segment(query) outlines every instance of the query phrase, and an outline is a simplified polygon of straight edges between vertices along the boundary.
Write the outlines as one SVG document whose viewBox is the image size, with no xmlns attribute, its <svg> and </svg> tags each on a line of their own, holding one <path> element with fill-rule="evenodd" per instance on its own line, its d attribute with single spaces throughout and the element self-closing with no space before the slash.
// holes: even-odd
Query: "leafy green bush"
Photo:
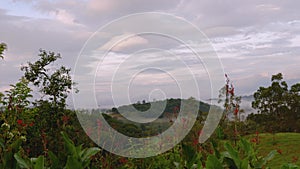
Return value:
<svg viewBox="0 0 300 169">
<path fill-rule="evenodd" d="M 61 132 L 64 142 L 66 157 L 65 164 L 60 163 L 60 161 L 56 155 L 50 151 L 49 153 L 50 163 L 50 168 L 62 168 L 62 167 L 66 169 L 83 169 L 90 168 L 91 157 L 98 153 L 100 149 L 96 147 L 88 148 L 83 149 L 82 146 L 83 145 L 75 146 L 72 140 L 63 132 Z M 14 155 L 14 159 L 15 158 L 20 168 L 33 169 L 42 169 L 46 168 L 45 160 L 45 156 L 39 156 L 38 158 L 34 158 L 22 157 L 21 153 L 19 152 L 15 154 Z"/>
</svg>

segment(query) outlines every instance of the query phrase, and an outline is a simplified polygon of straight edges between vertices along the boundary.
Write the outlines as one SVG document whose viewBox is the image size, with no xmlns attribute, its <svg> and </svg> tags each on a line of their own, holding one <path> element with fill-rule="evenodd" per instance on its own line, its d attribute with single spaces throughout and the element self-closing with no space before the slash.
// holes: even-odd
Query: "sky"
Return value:
<svg viewBox="0 0 300 169">
<path fill-rule="evenodd" d="M 266 86 L 270 84 L 271 76 L 280 72 L 284 74 L 284 78 L 290 85 L 300 81 L 300 1 L 292 0 L 225 0 L 151 0 L 35 0 L 1 0 L 0 5 L 0 42 L 4 42 L 8 45 L 8 49 L 5 53 L 5 59 L 0 61 L 0 91 L 9 90 L 9 84 L 14 84 L 22 75 L 20 66 L 38 59 L 39 48 L 60 53 L 62 57 L 59 63 L 71 68 L 74 80 L 78 83 L 79 93 L 68 101 L 69 105 L 77 107 L 106 107 L 125 104 L 139 100 L 150 100 L 174 97 L 182 97 L 187 98 L 191 96 L 204 100 L 217 96 L 218 87 L 225 81 L 221 74 L 227 73 L 230 77 L 237 93 L 241 95 L 251 95 L 261 86 Z M 194 56 L 189 48 L 179 40 L 187 41 L 187 45 L 200 52 L 202 60 Z M 160 30 L 163 34 L 140 33 L 146 30 Z M 177 35 L 173 38 L 163 35 Z M 213 61 L 206 56 L 218 59 Z"/>
</svg>

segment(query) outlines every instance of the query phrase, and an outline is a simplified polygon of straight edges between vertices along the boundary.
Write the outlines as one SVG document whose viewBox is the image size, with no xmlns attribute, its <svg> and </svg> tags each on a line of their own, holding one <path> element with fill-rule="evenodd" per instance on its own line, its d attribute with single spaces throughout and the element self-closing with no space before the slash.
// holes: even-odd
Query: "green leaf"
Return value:
<svg viewBox="0 0 300 169">
<path fill-rule="evenodd" d="M 34 169 L 44 169 L 45 168 L 44 163 L 44 156 L 39 156 L 39 157 L 33 160 L 32 160 L 35 164 L 34 165 Z"/>
<path fill-rule="evenodd" d="M 254 150 L 250 142 L 249 142 L 243 138 L 242 137 L 240 141 L 241 145 L 241 146 L 247 155 L 249 157 L 254 155 Z"/>
<path fill-rule="evenodd" d="M 221 155 L 218 148 L 218 143 L 214 140 L 211 141 L 214 151 L 214 152 L 217 158 L 220 158 L 221 156 Z"/>
<path fill-rule="evenodd" d="M 174 161 L 173 164 L 174 164 L 176 169 L 182 168 L 180 166 L 180 163 Z"/>
<path fill-rule="evenodd" d="M 238 157 L 238 153 L 231 145 L 231 143 L 230 145 L 227 141 L 224 146 L 225 148 L 228 152 L 231 158 L 236 159 L 240 158 Z"/>
<path fill-rule="evenodd" d="M 275 150 L 273 150 L 264 158 L 266 162 L 267 162 L 274 158 L 274 157 L 277 153 L 277 151 Z"/>
<path fill-rule="evenodd" d="M 78 157 L 77 151 L 75 146 L 72 140 L 63 132 L 61 132 L 61 134 L 63 138 L 65 143 L 65 147 L 67 151 L 67 153 L 74 156 L 74 155 Z"/>
<path fill-rule="evenodd" d="M 224 139 L 224 134 L 223 129 L 219 126 L 216 130 L 217 138 L 220 139 Z"/>
<path fill-rule="evenodd" d="M 196 160 L 197 154 L 194 148 L 188 145 L 183 144 L 182 146 L 183 150 L 183 154 L 185 158 L 186 160 L 187 158 L 187 167 L 190 168 L 191 168 L 193 164 L 194 164 Z"/>
<path fill-rule="evenodd" d="M 14 158 L 15 158 L 17 162 L 20 167 L 20 168 L 24 168 L 28 169 L 33 168 L 31 166 L 31 162 L 27 159 L 23 159 L 20 154 L 19 152 L 15 154 L 14 153 Z"/>
<path fill-rule="evenodd" d="M 80 157 L 82 152 L 82 145 L 80 145 L 76 147 L 76 157 Z"/>
<path fill-rule="evenodd" d="M 290 164 L 285 164 L 281 166 L 281 169 L 300 169 L 300 167 L 298 165 L 292 164 L 288 163 Z"/>
<path fill-rule="evenodd" d="M 241 167 L 241 169 L 246 169 L 250 168 L 249 163 L 249 159 L 248 158 L 244 158 L 246 159 L 242 160 Z"/>
<path fill-rule="evenodd" d="M 12 166 L 12 163 L 15 163 L 14 156 L 12 152 L 13 151 L 8 151 L 7 153 L 7 150 L 4 154 L 4 156 L 2 160 L 3 164 L 4 167 L 2 168 L 7 168 Z"/>
<path fill-rule="evenodd" d="M 254 165 L 256 169 L 257 168 L 261 168 L 264 167 L 267 163 L 269 161 L 274 158 L 274 156 L 278 153 L 276 152 L 278 151 L 274 150 L 270 152 L 266 157 L 262 158 Z"/>
<path fill-rule="evenodd" d="M 4 149 L 5 149 L 5 145 L 4 140 L 3 138 L 0 138 L 0 146 Z"/>
<path fill-rule="evenodd" d="M 237 167 L 240 166 L 241 166 L 241 159 L 239 158 L 238 151 L 233 148 L 227 141 L 224 146 L 228 153 L 227 155 L 226 153 L 227 157 L 227 158 L 231 158 L 234 162 Z"/>
<path fill-rule="evenodd" d="M 58 164 L 60 164 L 59 161 L 59 160 L 55 154 L 51 151 L 49 151 L 48 154 L 52 164 L 52 168 L 59 168 L 60 165 Z"/>
<path fill-rule="evenodd" d="M 18 152 L 20 147 L 22 143 L 22 139 L 18 138 L 20 139 L 15 140 L 11 145 L 13 153 L 14 152 Z"/>
<path fill-rule="evenodd" d="M 209 169 L 221 169 L 223 168 L 221 163 L 216 156 L 212 155 L 209 155 L 206 162 L 206 168 Z"/>
<path fill-rule="evenodd" d="M 263 158 L 260 164 L 261 167 L 265 166 L 267 163 L 269 161 L 274 158 L 274 156 L 278 153 L 276 152 L 278 151 L 274 150 L 270 152 L 267 156 Z"/>
<path fill-rule="evenodd" d="M 73 157 L 69 156 L 68 157 L 67 162 L 65 168 L 68 169 L 83 169 L 83 167 L 79 161 Z"/>
<path fill-rule="evenodd" d="M 81 160 L 84 161 L 91 159 L 89 158 L 91 157 L 98 153 L 100 150 L 100 149 L 96 147 L 92 147 L 92 148 L 85 149 L 82 154 L 81 156 Z"/>
<path fill-rule="evenodd" d="M 96 147 L 91 147 L 93 148 L 84 149 L 81 154 L 81 159 L 82 165 L 84 168 L 88 167 L 88 166 L 90 163 L 90 157 L 94 156 L 96 154 L 100 151 L 100 149 Z"/>
</svg>

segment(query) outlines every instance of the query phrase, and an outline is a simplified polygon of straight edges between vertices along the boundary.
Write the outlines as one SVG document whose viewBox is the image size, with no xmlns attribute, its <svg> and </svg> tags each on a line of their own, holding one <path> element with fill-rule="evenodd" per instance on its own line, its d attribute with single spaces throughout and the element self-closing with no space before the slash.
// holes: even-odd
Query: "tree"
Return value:
<svg viewBox="0 0 300 169">
<path fill-rule="evenodd" d="M 300 131 L 300 83 L 298 83 L 293 85 L 292 85 L 290 90 L 289 91 L 289 95 L 287 100 L 288 102 L 288 106 L 290 110 L 288 116 L 288 120 L 287 127 L 290 131 L 294 130 L 295 131 Z M 297 127 L 298 125 L 298 129 Z"/>
<path fill-rule="evenodd" d="M 20 69 L 25 72 L 24 77 L 29 81 L 35 86 L 39 87 L 41 92 L 43 95 L 42 99 L 46 94 L 47 97 L 48 95 L 48 99 L 51 100 L 54 106 L 65 107 L 66 101 L 67 96 L 71 89 L 74 84 L 72 81 L 70 74 L 70 69 L 66 68 L 67 67 L 62 66 L 58 68 L 51 67 L 56 60 L 61 58 L 61 54 L 56 54 L 53 52 L 48 52 L 41 49 L 39 55 L 40 59 L 33 63 L 29 62 L 27 66 L 24 66 Z M 41 98 L 40 102 L 43 101 Z"/>
<path fill-rule="evenodd" d="M 28 82 L 29 83 L 25 78 L 21 78 L 19 81 L 19 82 L 14 85 L 9 85 L 12 87 L 9 91 L 5 91 L 7 92 L 7 94 L 2 103 L 7 106 L 8 106 L 8 109 L 16 108 L 18 109 L 22 109 L 30 105 L 30 101 L 28 99 L 32 97 L 31 93 L 30 95 L 31 90 L 28 86 Z"/>
<path fill-rule="evenodd" d="M 292 85 L 291 89 L 289 90 L 287 83 L 283 80 L 283 76 L 281 72 L 277 74 L 272 76 L 271 80 L 272 84 L 268 87 L 260 87 L 254 94 L 254 100 L 252 103 L 252 108 L 258 109 L 258 113 L 266 116 L 257 116 L 266 118 L 267 116 L 269 122 L 266 122 L 265 125 L 267 127 L 271 130 L 284 131 L 291 131 L 296 130 L 297 126 L 296 123 L 299 119 L 299 115 L 300 111 L 299 110 L 300 99 L 299 97 L 300 85 L 299 83 Z M 255 116 L 249 116 L 254 117 Z"/>
<path fill-rule="evenodd" d="M 113 112 L 111 113 L 118 114 L 119 114 L 119 112 L 117 108 L 113 107 L 111 111 Z"/>
<path fill-rule="evenodd" d="M 299 112 L 298 113 L 300 112 L 300 83 L 299 83 L 292 85 L 290 91 L 289 106 L 290 104 L 291 108 L 292 106 L 295 113 Z M 299 118 L 299 114 L 296 114 L 298 115 Z"/>
<path fill-rule="evenodd" d="M 4 58 L 3 53 L 7 48 L 7 45 L 4 43 L 0 43 L 0 58 L 4 59 L 2 58 Z"/>
<path fill-rule="evenodd" d="M 49 150 L 57 154 L 62 148 L 62 144 L 60 144 L 62 140 L 58 139 L 60 131 L 70 129 L 67 124 L 70 119 L 71 114 L 73 118 L 74 112 L 66 111 L 66 99 L 74 84 L 71 78 L 70 73 L 70 69 L 63 66 L 58 66 L 53 64 L 58 60 L 56 59 L 61 59 L 61 55 L 50 51 L 49 52 L 41 49 L 39 52 L 39 59 L 34 62 L 28 62 L 27 66 L 22 66 L 21 70 L 24 71 L 24 78 L 39 89 L 39 91 L 42 95 L 42 97 L 34 103 L 36 109 L 38 113 L 35 117 L 35 127 L 31 129 L 31 132 L 27 135 L 29 144 L 28 148 L 32 150 L 31 153 L 36 155 L 43 153 L 47 154 Z"/>
<path fill-rule="evenodd" d="M 0 43 L 0 58 L 4 59 L 2 58 L 4 58 L 3 53 L 7 48 L 7 45 L 4 43 Z M 3 95 L 4 97 L 3 93 L 0 92 L 0 103 L 2 100 Z"/>
<path fill-rule="evenodd" d="M 258 111 L 258 112 L 264 114 L 273 114 L 277 116 L 278 116 L 285 111 L 286 111 L 287 107 L 287 101 L 288 87 L 286 82 L 282 80 L 283 78 L 281 73 L 272 76 L 271 81 L 272 82 L 271 86 L 264 88 L 266 87 L 260 87 L 254 94 L 254 99 L 255 99 L 252 103 L 252 107 L 259 110 Z"/>
</svg>

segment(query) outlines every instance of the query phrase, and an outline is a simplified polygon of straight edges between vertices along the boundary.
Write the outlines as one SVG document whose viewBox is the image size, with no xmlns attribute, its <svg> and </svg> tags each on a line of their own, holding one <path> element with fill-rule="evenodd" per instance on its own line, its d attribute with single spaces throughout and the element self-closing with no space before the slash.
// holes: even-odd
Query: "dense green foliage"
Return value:
<svg viewBox="0 0 300 169">
<path fill-rule="evenodd" d="M 260 126 L 257 126 L 261 128 L 265 131 L 272 132 L 289 132 L 300 131 L 300 83 L 296 83 L 290 87 L 289 89 L 287 83 L 283 80 L 283 76 L 280 72 L 279 74 L 273 75 L 271 79 L 272 84 L 268 87 L 260 87 L 254 94 L 254 100 L 252 104 L 253 108 L 258 109 L 258 114 L 252 114 L 248 116 L 248 120 L 254 121 Z"/>
</svg>

